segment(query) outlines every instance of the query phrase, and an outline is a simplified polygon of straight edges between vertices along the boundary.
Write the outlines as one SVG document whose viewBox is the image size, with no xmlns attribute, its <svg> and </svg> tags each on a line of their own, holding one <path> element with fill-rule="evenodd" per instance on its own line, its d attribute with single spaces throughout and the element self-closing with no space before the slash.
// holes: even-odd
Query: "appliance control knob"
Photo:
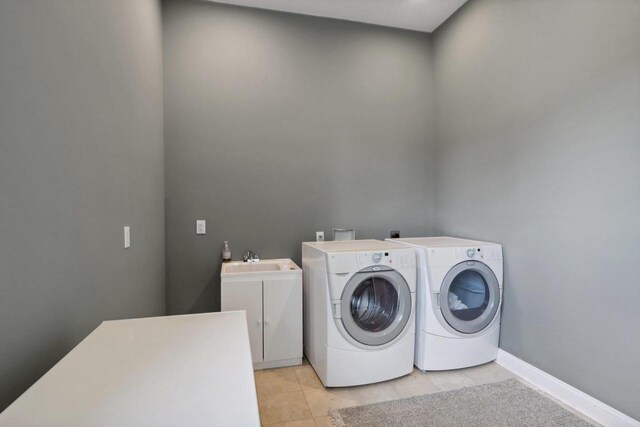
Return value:
<svg viewBox="0 0 640 427">
<path fill-rule="evenodd" d="M 467 256 L 471 258 L 472 257 L 474 257 L 476 252 L 475 249 L 468 249 L 467 252 Z"/>
<path fill-rule="evenodd" d="M 383 254 L 381 253 L 374 253 L 372 256 L 372 261 L 375 263 L 379 263 L 381 260 L 383 256 Z"/>
</svg>

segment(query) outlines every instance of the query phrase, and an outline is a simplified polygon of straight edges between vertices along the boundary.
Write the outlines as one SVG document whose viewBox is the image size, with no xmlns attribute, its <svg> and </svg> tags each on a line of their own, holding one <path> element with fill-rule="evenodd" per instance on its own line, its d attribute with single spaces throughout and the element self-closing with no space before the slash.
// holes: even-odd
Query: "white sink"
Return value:
<svg viewBox="0 0 640 427">
<path fill-rule="evenodd" d="M 277 271 L 281 270 L 281 265 L 269 262 L 244 262 L 240 264 L 236 264 L 226 265 L 224 269 L 226 273 L 243 273 L 256 272 Z"/>
<path fill-rule="evenodd" d="M 268 259 L 255 262 L 248 262 L 236 261 L 222 264 L 221 277 L 227 277 L 239 275 L 259 275 L 273 273 L 289 272 L 294 271 L 298 271 L 301 269 L 290 259 Z"/>
</svg>

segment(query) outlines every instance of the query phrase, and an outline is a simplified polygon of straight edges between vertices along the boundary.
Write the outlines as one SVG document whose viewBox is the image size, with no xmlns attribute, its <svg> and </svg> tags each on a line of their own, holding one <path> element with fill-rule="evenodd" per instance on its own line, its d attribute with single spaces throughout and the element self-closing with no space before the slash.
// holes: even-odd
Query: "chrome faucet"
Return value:
<svg viewBox="0 0 640 427">
<path fill-rule="evenodd" d="M 259 255 L 250 250 L 244 254 L 243 259 L 244 262 L 256 262 L 260 260 L 260 259 Z"/>
</svg>

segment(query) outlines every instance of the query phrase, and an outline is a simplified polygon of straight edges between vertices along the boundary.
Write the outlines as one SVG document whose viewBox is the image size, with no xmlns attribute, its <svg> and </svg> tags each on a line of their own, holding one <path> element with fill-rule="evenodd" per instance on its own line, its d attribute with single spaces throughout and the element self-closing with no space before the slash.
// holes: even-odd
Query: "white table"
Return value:
<svg viewBox="0 0 640 427">
<path fill-rule="evenodd" d="M 245 311 L 228 312 L 112 321 L 104 322 L 0 415 L 0 426 L 119 426 L 260 426 Z"/>
</svg>

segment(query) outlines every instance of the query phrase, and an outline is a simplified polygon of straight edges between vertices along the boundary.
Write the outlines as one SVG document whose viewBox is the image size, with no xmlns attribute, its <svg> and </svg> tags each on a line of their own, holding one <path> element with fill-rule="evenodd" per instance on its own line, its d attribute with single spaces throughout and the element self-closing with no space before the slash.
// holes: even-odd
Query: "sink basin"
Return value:
<svg viewBox="0 0 640 427">
<path fill-rule="evenodd" d="M 259 275 L 280 274 L 286 272 L 300 271 L 300 268 L 290 259 L 266 259 L 255 262 L 248 262 L 236 261 L 222 264 L 221 275 L 223 277 L 227 277 Z"/>
<path fill-rule="evenodd" d="M 233 264 L 226 266 L 225 271 L 227 273 L 239 273 L 258 272 L 277 271 L 281 270 L 281 266 L 277 264 L 271 263 L 254 262 L 250 262 L 244 263 L 239 264 Z"/>
</svg>

